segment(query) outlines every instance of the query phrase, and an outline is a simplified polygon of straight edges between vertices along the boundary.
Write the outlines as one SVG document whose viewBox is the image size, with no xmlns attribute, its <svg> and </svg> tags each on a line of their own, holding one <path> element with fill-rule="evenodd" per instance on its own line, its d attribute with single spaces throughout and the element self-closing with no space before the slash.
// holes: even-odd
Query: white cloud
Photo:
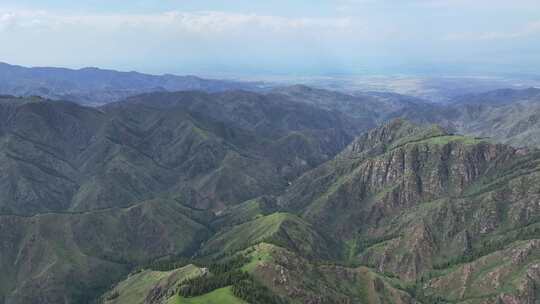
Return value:
<svg viewBox="0 0 540 304">
<path fill-rule="evenodd" d="M 0 11 L 0 61 L 5 61 L 30 65 L 68 65 L 133 66 L 138 63 L 149 65 L 232 65 L 244 63 L 254 64 L 264 60 L 282 63 L 295 57 L 297 61 L 317 61 L 317 56 L 324 56 L 330 47 L 350 41 L 350 37 L 357 39 L 377 38 L 361 22 L 345 17 L 290 17 L 209 11 L 193 12 L 172 11 L 163 13 L 147 14 L 71 14 L 52 11 Z"/>
<path fill-rule="evenodd" d="M 231 31 L 256 30 L 278 32 L 309 30 L 343 31 L 352 27 L 352 21 L 347 18 L 294 18 L 266 15 L 228 13 L 222 12 L 184 12 L 174 11 L 157 14 L 80 15 L 65 15 L 51 12 L 37 11 L 0 11 L 0 29 L 12 28 L 41 29 L 56 29 L 68 26 L 88 27 L 97 29 L 106 28 L 113 30 L 120 28 L 134 28 L 163 30 L 165 26 L 167 30 L 182 31 L 196 33 L 222 33 Z"/>
<path fill-rule="evenodd" d="M 506 31 L 478 32 L 473 32 L 453 33 L 445 36 L 443 40 L 454 41 L 488 41 L 505 40 L 526 38 L 531 36 L 540 35 L 540 21 L 534 21 L 536 22 L 531 22 L 525 25 L 520 28 L 513 31 Z"/>
<path fill-rule="evenodd" d="M 262 67 L 294 70 L 294 66 L 312 67 L 317 65 L 333 67 L 342 65 L 344 69 L 354 66 L 416 62 L 452 61 L 466 57 L 472 61 L 476 55 L 470 53 L 469 40 L 490 41 L 528 37 L 540 32 L 540 22 L 533 22 L 513 31 L 502 31 L 504 24 L 515 24 L 518 13 L 503 22 L 494 21 L 474 11 L 459 20 L 438 7 L 444 5 L 467 6 L 464 0 L 329 0 L 331 4 L 356 7 L 363 9 L 332 14 L 313 14 L 309 17 L 299 16 L 284 16 L 213 11 L 188 12 L 184 11 L 172 11 L 161 13 L 124 14 L 120 13 L 102 14 L 71 13 L 64 11 L 12 10 L 0 9 L 0 61 L 32 65 L 63 65 L 72 66 L 91 65 L 135 68 L 141 65 L 167 71 L 172 66 L 192 66 L 195 70 L 202 66 L 234 69 L 243 64 L 254 71 Z M 485 43 L 476 45 L 478 50 L 490 50 L 508 43 Z M 532 43 L 522 49 L 531 50 L 539 45 Z M 502 5 L 501 0 L 492 0 L 495 5 Z M 475 0 L 484 3 L 488 0 Z"/>
<path fill-rule="evenodd" d="M 410 1 L 421 5 L 428 6 L 446 8 L 454 7 L 468 9 L 466 8 L 481 9 L 493 9 L 512 8 L 516 9 L 531 8 L 538 8 L 538 0 L 412 0 Z"/>
<path fill-rule="evenodd" d="M 538 8 L 538 0 L 332 0 L 337 4 L 337 8 L 342 11 L 360 7 L 372 6 L 397 7 L 411 6 L 421 8 L 448 8 L 471 9 L 499 9 L 506 8 L 519 9 Z"/>
</svg>

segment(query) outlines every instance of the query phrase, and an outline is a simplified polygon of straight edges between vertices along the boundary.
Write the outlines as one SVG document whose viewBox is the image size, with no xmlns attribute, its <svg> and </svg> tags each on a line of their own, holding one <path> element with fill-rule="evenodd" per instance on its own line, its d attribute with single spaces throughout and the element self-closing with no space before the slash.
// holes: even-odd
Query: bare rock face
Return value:
<svg viewBox="0 0 540 304">
<path fill-rule="evenodd" d="M 477 293 L 494 294 L 493 299 L 487 297 L 485 303 L 497 303 L 496 301 L 529 301 L 536 296 L 535 273 L 516 275 L 522 278 L 509 285 L 505 282 L 512 271 L 510 267 L 486 274 L 480 270 L 488 264 L 482 260 L 494 254 L 500 263 L 514 265 L 524 270 L 533 266 L 539 251 L 535 244 L 540 235 L 537 220 L 540 215 L 539 205 L 540 181 L 538 155 L 536 151 L 494 144 L 482 139 L 454 135 L 438 127 L 419 127 L 402 120 L 397 120 L 359 137 L 333 160 L 306 174 L 296 181 L 278 201 L 283 206 L 301 211 L 303 216 L 327 233 L 345 242 L 346 254 L 354 260 L 371 267 L 382 273 L 390 273 L 407 282 L 430 282 L 426 290 L 432 290 L 431 299 L 441 298 L 466 303 L 484 303 L 473 299 Z M 457 264 L 460 274 L 454 280 L 463 283 L 455 284 L 438 275 L 438 271 L 453 269 Z"/>
<path fill-rule="evenodd" d="M 273 245 L 263 243 L 254 247 L 252 254 L 256 255 L 265 252 L 271 256 L 270 260 L 258 262 L 253 270 L 253 274 L 275 292 L 302 303 L 312 303 L 316 304 L 331 303 L 389 303 L 410 304 L 414 303 L 413 298 L 405 292 L 394 287 L 387 279 L 364 267 L 354 268 L 332 265 L 318 265 L 289 251 Z"/>
<path fill-rule="evenodd" d="M 538 239 L 526 242 L 522 242 L 505 249 L 483 257 L 473 262 L 465 264 L 442 276 L 432 279 L 425 285 L 425 289 L 445 295 L 447 299 L 455 301 L 465 301 L 473 296 L 485 299 L 481 303 L 523 303 L 532 304 L 539 300 L 537 286 L 540 281 L 539 270 L 538 249 L 540 244 Z M 507 291 L 500 292 L 499 290 L 514 290 L 511 293 Z"/>
</svg>

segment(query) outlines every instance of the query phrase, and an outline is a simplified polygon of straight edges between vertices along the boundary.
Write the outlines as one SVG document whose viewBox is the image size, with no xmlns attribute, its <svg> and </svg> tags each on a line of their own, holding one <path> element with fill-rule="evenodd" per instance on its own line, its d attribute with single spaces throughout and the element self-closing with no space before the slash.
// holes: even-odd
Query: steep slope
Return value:
<svg viewBox="0 0 540 304">
<path fill-rule="evenodd" d="M 2 123 L 0 142 L 0 164 L 2 172 L 0 176 L 0 188 L 4 194 L 0 199 L 0 210 L 4 213 L 23 213 L 65 209 L 69 207 L 71 198 L 76 193 L 80 179 L 76 161 L 80 153 L 88 144 L 99 130 L 99 126 L 107 120 L 104 114 L 96 110 L 80 107 L 74 104 L 61 102 L 53 103 L 40 99 L 20 99 L 15 103 L 0 99 L 0 112 Z"/>
<path fill-rule="evenodd" d="M 332 257 L 332 253 L 329 247 L 330 242 L 318 233 L 312 226 L 296 216 L 285 213 L 274 213 L 269 215 L 259 217 L 251 221 L 234 226 L 229 229 L 224 229 L 206 242 L 200 252 L 201 255 L 218 254 L 232 254 L 262 242 L 277 244 L 301 255 L 307 257 L 328 259 Z"/>
<path fill-rule="evenodd" d="M 538 289 L 538 283 L 540 279 L 540 240 L 535 240 L 515 242 L 503 249 L 482 257 L 470 263 L 455 266 L 447 270 L 432 274 L 431 279 L 422 286 L 430 295 L 437 295 L 451 302 L 480 303 L 534 303 L 538 301 L 540 293 Z"/>
<path fill-rule="evenodd" d="M 484 139 L 455 135 L 438 126 L 422 127 L 404 120 L 396 120 L 358 137 L 334 159 L 306 173 L 296 180 L 277 198 L 266 196 L 226 208 L 210 225 L 217 231 L 198 252 L 198 256 L 224 260 L 241 254 L 249 258 L 241 268 L 275 293 L 294 303 L 530 303 L 538 302 L 540 278 L 538 274 L 540 230 L 538 220 L 540 216 L 540 152 L 492 143 Z"/>
<path fill-rule="evenodd" d="M 201 276 L 204 273 L 202 269 L 193 265 L 189 265 L 170 271 L 163 271 L 143 270 L 137 273 L 131 274 L 123 281 L 116 285 L 113 289 L 103 296 L 104 303 L 109 304 L 135 304 L 158 303 L 171 299 L 174 295 L 176 290 L 182 282 L 190 278 Z"/>
<path fill-rule="evenodd" d="M 538 182 L 540 167 L 540 153 L 492 143 L 479 139 L 453 135 L 438 127 L 426 128 L 416 126 L 400 119 L 362 135 L 335 159 L 306 174 L 296 181 L 279 200 L 280 205 L 294 212 L 326 233 L 341 240 L 343 258 L 351 262 L 359 262 L 385 273 L 390 273 L 409 283 L 429 281 L 433 271 L 449 271 L 458 263 L 478 263 L 477 259 L 489 254 L 496 254 L 503 263 L 511 263 L 512 255 L 506 254 L 511 246 L 518 246 L 519 240 L 532 240 L 540 238 L 536 227 L 540 210 L 538 206 Z M 494 287 L 490 293 L 496 298 L 505 294 L 510 298 L 518 296 L 529 276 L 526 272 L 515 272 L 517 284 Z M 459 301 L 472 301 L 477 290 L 462 296 Z M 487 272 L 479 272 L 479 280 L 486 280 Z M 533 261 L 538 252 L 531 248 Z M 445 284 L 446 291 L 454 292 Z"/>
<path fill-rule="evenodd" d="M 141 203 L 128 208 L 117 208 L 72 214 L 68 213 L 55 213 L 36 215 L 31 217 L 9 216 L 0 216 L 0 245 L 2 252 L 0 263 L 2 269 L 1 290 L 4 303 L 85 303 L 99 295 L 99 292 L 123 276 L 132 266 L 167 255 L 190 255 L 210 233 L 206 227 L 200 223 L 210 216 L 201 212 L 194 212 L 172 201 L 155 200 Z"/>
<path fill-rule="evenodd" d="M 271 291 L 293 302 L 326 303 L 415 303 L 449 302 L 454 303 L 534 303 L 538 300 L 540 219 L 540 151 L 532 149 L 515 148 L 480 137 L 461 136 L 436 125 L 421 126 L 399 119 L 353 138 L 353 134 L 399 113 L 412 114 L 414 107 L 401 104 L 401 97 L 386 94 L 370 95 L 370 101 L 299 87 L 291 91 L 262 94 L 240 91 L 217 93 L 189 92 L 144 94 L 98 108 L 34 98 L 0 97 L 0 243 L 0 303 L 86 303 L 138 266 L 157 260 L 220 260 L 243 254 L 251 259 L 243 268 Z M 179 281 L 171 273 L 144 272 L 117 285 L 129 301 L 140 301 L 139 295 L 167 295 L 167 301 L 182 301 L 176 294 Z M 420 113 L 422 122 L 459 118 L 469 106 L 482 109 L 466 114 L 478 124 L 483 120 L 484 106 L 460 104 L 451 112 L 432 115 L 432 107 Z M 193 300 L 234 299 L 228 285 Z M 536 101 L 522 100 L 492 103 L 489 111 L 526 104 L 532 106 Z M 376 107 L 381 98 L 388 101 L 371 112 L 376 118 L 356 121 L 350 117 Z M 334 96 L 343 102 L 343 108 L 332 106 Z M 466 127 L 456 120 L 450 131 Z"/>
<path fill-rule="evenodd" d="M 271 292 L 290 303 L 312 303 L 316 304 L 331 303 L 401 304 L 415 303 L 413 297 L 403 290 L 400 282 L 376 273 L 365 267 L 357 267 L 353 268 L 327 264 L 318 264 L 284 248 L 263 242 L 235 254 L 245 258 L 247 263 L 240 267 Z M 178 290 L 183 287 L 176 273 L 186 273 L 186 269 L 193 269 L 194 266 L 188 266 L 165 272 L 145 270 L 122 281 L 103 296 L 112 299 L 104 303 L 124 303 L 128 299 L 132 299 L 132 303 L 143 303 L 147 304 L 170 303 L 245 303 L 243 300 L 236 298 L 229 287 L 215 289 L 203 295 L 188 298 L 184 298 L 178 295 Z M 256 303 L 267 303 L 262 300 Z M 206 277 L 212 277 L 210 272 Z"/>
<path fill-rule="evenodd" d="M 216 94 L 192 93 L 151 94 L 99 109 L 85 108 L 71 103 L 7 98 L 0 105 L 2 120 L 0 144 L 2 173 L 0 177 L 0 189 L 6 194 L 0 200 L 2 213 L 31 214 L 49 211 L 73 210 L 77 211 L 122 206 L 161 195 L 174 197 L 198 208 L 219 209 L 228 204 L 238 203 L 266 193 L 276 193 L 285 187 L 289 181 L 335 155 L 350 141 L 353 127 L 342 121 L 340 115 L 305 105 L 243 92 Z"/>
<path fill-rule="evenodd" d="M 353 268 L 336 265 L 315 263 L 284 248 L 266 243 L 262 243 L 251 248 L 245 252 L 252 261 L 243 268 L 251 273 L 260 281 L 269 287 L 272 291 L 289 299 L 290 303 L 338 303 L 397 304 L 414 303 L 414 299 L 402 289 L 398 281 L 376 273 L 365 267 L 357 267 Z"/>
<path fill-rule="evenodd" d="M 331 158 L 350 142 L 353 127 L 338 114 L 307 105 L 245 92 L 218 93 L 214 94 L 186 92 L 150 94 L 100 108 L 90 108 L 67 102 L 55 102 L 38 98 L 18 98 L 3 96 L 0 100 L 0 192 L 0 216 L 2 251 L 0 258 L 0 299 L 6 303 L 85 303 L 134 267 L 162 256 L 191 256 L 201 244 L 215 233 L 214 213 L 262 195 L 278 194 L 297 176 Z M 302 233 L 306 224 L 294 216 L 289 216 L 279 226 L 298 226 Z M 241 218 L 223 221 L 229 226 L 243 223 Z"/>
</svg>

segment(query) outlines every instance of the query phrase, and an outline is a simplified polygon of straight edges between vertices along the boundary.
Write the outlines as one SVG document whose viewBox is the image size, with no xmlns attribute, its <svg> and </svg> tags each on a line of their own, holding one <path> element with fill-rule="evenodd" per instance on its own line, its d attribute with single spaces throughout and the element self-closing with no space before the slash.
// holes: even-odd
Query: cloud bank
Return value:
<svg viewBox="0 0 540 304">
<path fill-rule="evenodd" d="M 0 60 L 27 65 L 54 65 L 76 67 L 91 65 L 123 69 L 139 69 L 151 72 L 193 73 L 222 72 L 305 72 L 312 73 L 390 71 L 402 72 L 414 66 L 433 67 L 461 66 L 469 68 L 475 64 L 487 66 L 533 66 L 540 63 L 536 54 L 540 49 L 540 18 L 534 14 L 533 1 L 474 0 L 329 0 L 334 10 L 310 11 L 308 5 L 304 15 L 267 14 L 259 12 L 246 13 L 205 10 L 195 11 L 170 10 L 161 12 L 137 13 L 94 13 L 32 9 L 0 9 Z M 502 11 L 506 12 L 499 19 L 494 20 Z"/>
</svg>

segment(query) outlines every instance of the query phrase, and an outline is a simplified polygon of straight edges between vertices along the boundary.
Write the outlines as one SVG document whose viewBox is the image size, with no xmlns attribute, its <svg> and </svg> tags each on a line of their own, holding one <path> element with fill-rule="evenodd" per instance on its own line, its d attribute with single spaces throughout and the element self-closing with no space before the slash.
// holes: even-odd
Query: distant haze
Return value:
<svg viewBox="0 0 540 304">
<path fill-rule="evenodd" d="M 483 75 L 526 74 L 537 73 L 540 63 L 540 6 L 537 0 L 370 0 L 227 1 L 163 0 L 74 1 L 61 0 L 2 0 L 0 7 L 0 61 L 29 66 L 60 66 L 74 68 L 90 66 L 157 73 L 212 75 L 294 74 L 301 75 L 358 74 Z"/>
</svg>

